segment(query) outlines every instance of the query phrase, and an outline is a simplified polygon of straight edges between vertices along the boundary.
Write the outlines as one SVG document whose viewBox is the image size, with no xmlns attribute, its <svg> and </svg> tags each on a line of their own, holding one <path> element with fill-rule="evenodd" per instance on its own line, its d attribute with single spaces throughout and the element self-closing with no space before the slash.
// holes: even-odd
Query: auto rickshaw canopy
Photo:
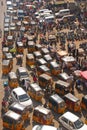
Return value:
<svg viewBox="0 0 87 130">
<path fill-rule="evenodd" d="M 40 68 L 40 69 L 45 71 L 46 72 L 51 70 L 45 65 L 42 65 L 38 67 Z"/>
<path fill-rule="evenodd" d="M 51 96 L 50 96 L 49 100 L 53 99 L 57 104 L 60 104 L 61 102 L 65 102 L 64 101 L 59 95 L 55 94 Z"/>
<path fill-rule="evenodd" d="M 65 95 L 64 96 L 64 97 L 72 101 L 73 102 L 77 102 L 81 100 L 79 99 L 70 93 L 69 93 Z"/>
<path fill-rule="evenodd" d="M 37 58 L 37 62 L 38 62 L 42 65 L 47 64 L 47 62 L 42 58 L 38 59 Z"/>
<path fill-rule="evenodd" d="M 30 88 L 31 86 L 32 88 L 35 92 L 42 91 L 42 90 L 38 84 L 37 83 L 34 83 L 30 84 Z"/>
<path fill-rule="evenodd" d="M 52 77 L 44 73 L 45 74 L 42 74 L 38 77 L 41 78 L 42 78 L 46 80 L 47 81 L 48 81 L 52 79 Z"/>
<path fill-rule="evenodd" d="M 66 56 L 61 59 L 65 62 L 75 62 L 76 61 L 74 57 L 72 56 Z"/>
<path fill-rule="evenodd" d="M 71 85 L 70 84 L 64 81 L 60 80 L 59 79 L 56 83 L 57 86 L 57 84 L 66 88 L 67 88 Z"/>
<path fill-rule="evenodd" d="M 8 52 L 10 53 L 5 53 L 6 60 L 7 59 L 13 59 L 12 53 Z"/>
<path fill-rule="evenodd" d="M 31 60 L 34 59 L 34 55 L 32 53 L 28 53 L 26 56 L 27 58 Z"/>
<path fill-rule="evenodd" d="M 23 43 L 20 41 L 18 42 L 17 43 L 18 48 L 19 47 L 23 47 Z"/>
<path fill-rule="evenodd" d="M 46 54 L 48 55 L 44 55 L 44 59 L 47 61 L 52 61 L 52 56 L 51 58 L 50 54 Z"/>
<path fill-rule="evenodd" d="M 10 63 L 10 60 L 3 60 L 2 63 L 2 65 L 7 67 Z"/>
<path fill-rule="evenodd" d="M 17 79 L 16 73 L 14 72 L 10 72 L 8 75 L 10 79 Z"/>
<path fill-rule="evenodd" d="M 9 111 L 5 113 L 3 117 L 3 120 L 7 120 L 5 119 L 9 120 L 14 121 L 12 122 L 16 123 L 21 119 L 21 115 L 14 112 L 10 110 L 7 110 Z"/>
<path fill-rule="evenodd" d="M 59 64 L 55 61 L 51 61 L 53 62 L 50 62 L 51 67 L 54 68 L 60 68 Z"/>
<path fill-rule="evenodd" d="M 48 54 L 49 52 L 50 51 L 46 48 L 42 48 L 41 51 L 43 54 Z"/>
<path fill-rule="evenodd" d="M 9 106 L 9 110 L 11 110 L 15 112 L 18 111 L 16 112 L 21 114 L 24 110 L 25 112 L 26 106 L 23 105 L 19 103 L 15 102 L 13 103 Z"/>
<path fill-rule="evenodd" d="M 13 37 L 14 36 L 11 35 L 7 36 L 7 40 L 10 41 L 14 40 L 13 39 Z"/>
<path fill-rule="evenodd" d="M 50 109 L 44 108 L 45 107 L 38 105 L 40 106 L 35 107 L 34 111 L 36 111 L 43 114 L 43 115 L 47 115 L 52 111 Z"/>
</svg>

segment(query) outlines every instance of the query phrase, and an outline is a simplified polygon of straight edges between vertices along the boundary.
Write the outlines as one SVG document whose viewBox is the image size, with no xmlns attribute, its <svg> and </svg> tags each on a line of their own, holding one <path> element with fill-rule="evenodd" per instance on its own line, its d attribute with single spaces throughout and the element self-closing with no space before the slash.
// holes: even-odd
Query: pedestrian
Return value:
<svg viewBox="0 0 87 130">
<path fill-rule="evenodd" d="M 28 91 L 29 86 L 30 84 L 30 80 L 25 79 L 24 86 L 26 91 Z"/>
<path fill-rule="evenodd" d="M 37 80 L 37 77 L 34 73 L 33 78 L 33 82 L 35 82 L 36 84 Z"/>
</svg>

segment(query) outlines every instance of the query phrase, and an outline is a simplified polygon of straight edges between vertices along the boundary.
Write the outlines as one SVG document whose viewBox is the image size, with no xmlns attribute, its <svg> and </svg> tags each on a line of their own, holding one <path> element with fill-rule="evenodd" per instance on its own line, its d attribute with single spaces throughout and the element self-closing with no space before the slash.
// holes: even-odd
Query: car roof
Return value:
<svg viewBox="0 0 87 130">
<path fill-rule="evenodd" d="M 79 118 L 79 117 L 74 114 L 70 112 L 67 112 L 63 114 L 62 117 L 64 117 L 70 121 L 73 122 L 77 121 Z"/>
<path fill-rule="evenodd" d="M 35 125 L 32 130 L 36 130 L 37 128 L 41 127 L 41 130 L 59 130 L 59 129 L 53 126 L 47 125 Z"/>
<path fill-rule="evenodd" d="M 18 87 L 12 90 L 14 92 L 19 96 L 23 94 L 27 94 L 26 93 L 21 87 Z"/>
<path fill-rule="evenodd" d="M 27 72 L 26 68 L 23 67 L 19 67 L 18 70 L 20 72 Z"/>
</svg>

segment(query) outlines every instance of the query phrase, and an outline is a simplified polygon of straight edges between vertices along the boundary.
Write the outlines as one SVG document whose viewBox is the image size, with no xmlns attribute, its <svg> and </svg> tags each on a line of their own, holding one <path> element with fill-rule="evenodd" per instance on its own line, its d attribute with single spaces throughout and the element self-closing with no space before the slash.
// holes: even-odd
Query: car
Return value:
<svg viewBox="0 0 87 130">
<path fill-rule="evenodd" d="M 25 106 L 26 106 L 26 108 L 32 111 L 33 107 L 33 104 L 31 99 L 29 95 L 25 92 L 23 88 L 19 87 L 15 88 L 11 91 L 10 99 L 11 97 L 12 102 L 17 102 Z"/>
<path fill-rule="evenodd" d="M 57 128 L 53 126 L 47 125 L 36 125 L 31 129 L 34 130 L 61 130 L 61 128 Z"/>
<path fill-rule="evenodd" d="M 62 126 L 68 130 L 86 130 L 87 129 L 87 125 L 83 123 L 79 117 L 72 113 L 68 111 L 69 112 L 64 113 L 63 115 L 59 117 L 59 121 Z"/>
<path fill-rule="evenodd" d="M 18 67 L 16 72 L 18 80 L 19 80 L 19 83 L 21 83 L 23 79 L 28 80 L 29 80 L 29 75 L 25 67 Z"/>
</svg>

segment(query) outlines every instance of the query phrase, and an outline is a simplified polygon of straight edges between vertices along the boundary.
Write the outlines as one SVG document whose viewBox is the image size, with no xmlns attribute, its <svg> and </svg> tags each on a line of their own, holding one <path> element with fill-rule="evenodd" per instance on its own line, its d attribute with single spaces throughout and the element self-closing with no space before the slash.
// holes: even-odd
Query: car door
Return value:
<svg viewBox="0 0 87 130">
<path fill-rule="evenodd" d="M 70 121 L 69 122 L 69 129 L 71 130 L 75 130 L 74 124 Z"/>
<path fill-rule="evenodd" d="M 69 122 L 65 117 L 61 117 L 60 121 L 63 126 L 69 130 L 70 130 L 69 127 Z"/>
<path fill-rule="evenodd" d="M 16 93 L 13 91 L 11 95 L 12 99 L 14 102 L 18 102 L 18 98 Z"/>
</svg>

